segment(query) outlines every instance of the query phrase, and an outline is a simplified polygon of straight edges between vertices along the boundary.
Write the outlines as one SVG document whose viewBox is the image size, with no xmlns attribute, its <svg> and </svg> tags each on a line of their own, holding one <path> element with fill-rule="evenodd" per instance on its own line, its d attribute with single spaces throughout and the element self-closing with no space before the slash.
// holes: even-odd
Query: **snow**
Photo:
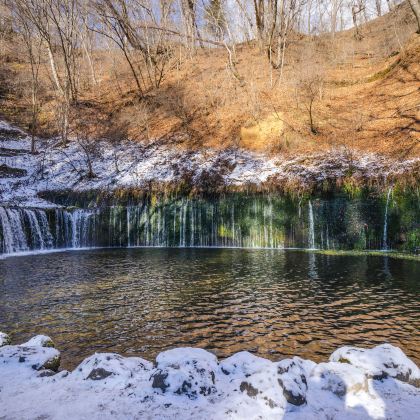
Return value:
<svg viewBox="0 0 420 420">
<path fill-rule="evenodd" d="M 405 174 L 416 173 L 420 167 L 420 158 L 403 161 L 395 161 L 373 154 L 361 154 L 350 159 L 347 151 L 341 149 L 295 158 L 273 157 L 238 149 L 218 150 L 213 149 L 189 151 L 183 150 L 158 140 L 152 141 L 146 144 L 127 140 L 117 145 L 104 141 L 95 142 L 95 151 L 91 155 L 95 177 L 90 179 L 86 176 L 87 172 L 87 154 L 83 151 L 92 146 L 83 141 L 71 140 L 65 148 L 60 143 L 59 139 L 38 140 L 37 147 L 40 152 L 34 155 L 30 154 L 30 138 L 25 133 L 3 121 L 0 121 L 0 147 L 3 151 L 0 155 L 0 165 L 26 170 L 26 175 L 16 178 L 6 177 L 0 178 L 0 203 L 7 205 L 18 205 L 34 207 L 54 207 L 55 205 L 37 197 L 40 191 L 59 191 L 71 189 L 80 192 L 92 190 L 112 191 L 118 188 L 148 188 L 150 183 L 159 184 L 177 183 L 189 178 L 197 188 L 205 189 L 208 183 L 213 187 L 230 188 L 252 186 L 262 188 L 266 185 L 310 187 L 328 181 L 344 179 L 350 171 L 355 179 L 383 180 L 387 178 L 391 179 Z"/>
<path fill-rule="evenodd" d="M 420 389 L 410 384 L 407 376 L 397 379 L 398 373 L 410 371 L 417 376 L 418 368 L 401 350 L 388 344 L 369 349 L 342 348 L 333 353 L 330 361 L 318 364 L 298 357 L 273 362 L 242 351 L 220 362 L 213 354 L 202 349 L 190 348 L 171 349 L 158 355 L 154 364 L 139 357 L 124 357 L 114 353 L 97 353 L 84 360 L 73 372 L 59 371 L 50 362 L 59 356 L 59 351 L 51 347 L 52 340 L 45 336 L 37 336 L 22 345 L 3 345 L 0 349 L 0 417 L 8 419 L 37 418 L 60 419 L 177 419 L 283 419 L 393 419 L 416 418 L 420 407 Z M 392 369 L 388 375 L 372 376 L 383 369 Z M 345 363 L 336 360 L 346 356 Z"/>
<path fill-rule="evenodd" d="M 339 349 L 332 354 L 330 358 L 331 361 L 346 361 L 352 365 L 362 369 L 371 377 L 382 377 L 387 376 L 405 381 L 420 386 L 420 370 L 413 362 L 408 359 L 400 349 L 389 344 L 384 344 L 371 349 L 364 349 L 346 346 Z"/>
<path fill-rule="evenodd" d="M 7 334 L 0 332 L 0 347 L 4 346 L 8 344 L 10 344 L 11 341 L 9 336 Z"/>
</svg>

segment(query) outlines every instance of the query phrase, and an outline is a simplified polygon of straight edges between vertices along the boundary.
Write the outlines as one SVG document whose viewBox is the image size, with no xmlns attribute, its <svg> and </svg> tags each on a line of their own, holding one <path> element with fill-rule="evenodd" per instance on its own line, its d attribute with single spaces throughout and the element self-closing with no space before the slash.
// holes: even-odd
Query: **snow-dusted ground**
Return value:
<svg viewBox="0 0 420 420">
<path fill-rule="evenodd" d="M 325 180 L 333 181 L 342 179 L 351 173 L 354 179 L 374 180 L 393 179 L 404 174 L 414 174 L 420 172 L 420 158 L 403 161 L 393 161 L 374 154 L 365 154 L 358 156 L 350 156 L 343 148 L 306 157 L 291 158 L 287 159 L 279 157 L 270 158 L 266 156 L 241 150 L 210 150 L 186 151 L 158 141 L 151 142 L 147 145 L 128 141 L 113 146 L 108 142 L 91 143 L 73 140 L 65 148 L 59 145 L 59 140 L 39 141 L 37 147 L 40 153 L 36 155 L 30 155 L 30 139 L 25 133 L 3 121 L 0 121 L 0 166 L 25 170 L 26 175 L 18 177 L 0 177 L 0 204 L 17 205 L 37 207 L 47 207 L 53 205 L 37 197 L 38 191 L 56 191 L 63 190 L 84 191 L 100 189 L 105 191 L 120 188 L 147 188 L 150 183 L 175 183 L 187 178 L 200 189 L 225 187 L 276 185 L 280 187 L 288 187 L 322 185 Z M 89 179 L 86 175 L 88 158 L 92 160 L 94 177 Z"/>
<path fill-rule="evenodd" d="M 329 361 L 318 364 L 296 357 L 275 363 L 243 351 L 220 361 L 212 354 L 202 349 L 190 348 L 173 349 L 158 354 L 155 364 L 137 357 L 124 357 L 111 353 L 94 354 L 83 361 L 73 372 L 58 371 L 59 352 L 47 336 L 37 336 L 22 345 L 10 345 L 5 334 L 0 334 L 0 384 L 0 418 L 9 419 L 205 419 L 359 419 L 416 419 L 420 411 L 420 370 L 400 349 L 386 344 L 367 350 L 349 347 L 343 347 L 332 354 Z"/>
</svg>

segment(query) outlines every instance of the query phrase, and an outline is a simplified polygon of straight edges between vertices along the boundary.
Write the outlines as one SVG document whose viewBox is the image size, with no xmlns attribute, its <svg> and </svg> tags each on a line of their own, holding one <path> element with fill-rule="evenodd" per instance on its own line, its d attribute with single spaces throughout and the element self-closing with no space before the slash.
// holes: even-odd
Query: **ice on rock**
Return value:
<svg viewBox="0 0 420 420">
<path fill-rule="evenodd" d="M 180 395 L 185 395 L 192 399 L 202 396 L 208 396 L 216 393 L 216 374 L 219 369 L 218 362 L 216 356 L 202 349 L 185 347 L 169 350 L 161 353 L 156 357 L 157 366 L 152 375 L 152 387 L 157 390 L 160 389 L 161 391 Z"/>
<path fill-rule="evenodd" d="M 11 344 L 11 340 L 10 338 L 7 334 L 0 331 L 0 347 Z"/>
<path fill-rule="evenodd" d="M 150 376 L 150 372 L 153 366 L 151 362 L 138 357 L 123 357 L 114 353 L 97 353 L 85 359 L 72 373 L 71 377 L 76 380 L 81 380 L 100 381 L 105 385 L 120 385 L 125 382 L 134 380 L 147 382 Z"/>
<path fill-rule="evenodd" d="M 384 379 L 387 377 L 395 378 L 403 382 L 407 382 L 420 388 L 420 369 L 403 353 L 401 349 L 390 344 L 383 344 L 370 349 L 365 349 L 347 346 L 341 348 L 337 350 L 330 356 L 330 360 L 336 362 L 348 363 L 363 370 L 370 377 L 374 379 Z"/>
<path fill-rule="evenodd" d="M 315 366 L 309 379 L 309 385 L 322 390 L 331 392 L 340 398 L 344 398 L 348 394 L 355 394 L 361 392 L 369 392 L 369 384 L 368 379 L 363 370 L 346 363 L 330 362 L 328 363 L 321 363 Z"/>
</svg>

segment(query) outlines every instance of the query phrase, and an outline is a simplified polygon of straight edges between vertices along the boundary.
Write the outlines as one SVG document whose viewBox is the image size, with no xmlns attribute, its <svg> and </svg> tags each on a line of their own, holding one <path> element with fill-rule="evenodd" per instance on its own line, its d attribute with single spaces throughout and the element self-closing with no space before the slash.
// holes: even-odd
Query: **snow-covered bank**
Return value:
<svg viewBox="0 0 420 420">
<path fill-rule="evenodd" d="M 114 145 L 104 141 L 93 144 L 73 140 L 65 147 L 60 146 L 58 138 L 38 143 L 40 154 L 30 155 L 30 139 L 25 133 L 0 120 L 0 165 L 3 175 L 0 179 L 0 204 L 21 205 L 32 207 L 48 207 L 53 205 L 37 196 L 40 191 L 58 191 L 69 190 L 80 192 L 95 190 L 110 191 L 120 188 L 148 189 L 151 183 L 165 185 L 190 184 L 199 191 L 213 191 L 240 188 L 277 188 L 281 190 L 293 190 L 325 187 L 325 182 L 339 184 L 350 176 L 356 182 L 370 183 L 392 181 L 404 176 L 413 177 L 420 172 L 420 159 L 397 161 L 373 154 L 356 154 L 343 149 L 337 149 L 309 156 L 292 158 L 271 157 L 242 150 L 201 150 L 193 151 L 183 150 L 161 141 L 154 141 L 144 144 L 127 141 Z M 92 166 L 93 177 L 87 177 L 89 162 Z"/>
<path fill-rule="evenodd" d="M 57 371 L 60 353 L 47 336 L 37 336 L 22 345 L 10 345 L 8 337 L 0 332 L 0 417 L 7 419 L 35 418 L 56 419 L 105 419 L 109 418 L 152 419 L 174 418 L 239 419 L 270 418 L 315 419 L 416 418 L 420 409 L 420 370 L 400 349 L 386 344 L 367 350 L 349 347 L 344 347 L 334 352 L 328 362 L 318 364 L 298 357 L 272 362 L 243 351 L 220 361 L 212 354 L 201 349 L 181 348 L 166 351 L 158 354 L 155 364 L 137 357 L 124 357 L 111 353 L 94 354 L 83 361 L 73 372 Z"/>
</svg>

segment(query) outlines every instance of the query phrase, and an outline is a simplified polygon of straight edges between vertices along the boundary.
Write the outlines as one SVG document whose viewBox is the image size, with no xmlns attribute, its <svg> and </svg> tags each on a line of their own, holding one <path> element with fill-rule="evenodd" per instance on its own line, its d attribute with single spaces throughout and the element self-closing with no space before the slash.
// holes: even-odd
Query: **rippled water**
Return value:
<svg viewBox="0 0 420 420">
<path fill-rule="evenodd" d="M 370 346 L 387 341 L 399 346 L 418 363 L 420 343 L 420 266 L 419 262 L 371 256 L 329 256 L 293 251 L 226 249 L 120 249 L 108 250 L 77 251 L 20 257 L 0 260 L 0 329 L 11 334 L 14 342 L 21 342 L 40 332 L 52 337 L 63 354 L 63 367 L 72 368 L 93 351 L 112 351 L 130 355 L 139 355 L 151 360 L 162 350 L 178 346 L 199 346 L 214 352 L 221 358 L 241 350 L 247 350 L 273 360 L 295 355 L 319 361 L 326 359 L 333 350 L 342 345 Z"/>
</svg>

